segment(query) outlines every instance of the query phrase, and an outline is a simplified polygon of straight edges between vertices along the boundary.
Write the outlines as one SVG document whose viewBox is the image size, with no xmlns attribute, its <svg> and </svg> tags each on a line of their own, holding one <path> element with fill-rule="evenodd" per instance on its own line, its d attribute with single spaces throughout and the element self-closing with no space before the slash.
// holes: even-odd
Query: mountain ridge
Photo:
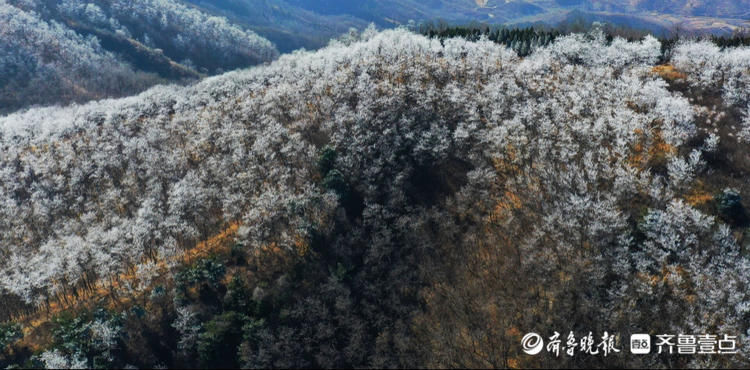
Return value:
<svg viewBox="0 0 750 370">
<path fill-rule="evenodd" d="M 300 48 L 315 49 L 325 45 L 328 39 L 341 35 L 351 27 L 362 29 L 369 23 L 374 23 L 381 28 L 390 28 L 401 25 L 407 25 L 412 21 L 418 24 L 423 22 L 442 21 L 455 24 L 464 24 L 474 22 L 515 27 L 519 26 L 542 25 L 554 27 L 561 23 L 569 23 L 584 20 L 588 22 L 599 21 L 632 28 L 642 29 L 662 35 L 676 32 L 721 34 L 727 35 L 750 27 L 750 0 L 719 0 L 710 4 L 706 1 L 667 0 L 651 1 L 634 0 L 630 1 L 556 0 L 368 0 L 357 1 L 333 0 L 306 1 L 302 0 L 184 0 L 190 3 L 235 20 L 274 42 L 283 53 Z"/>
</svg>

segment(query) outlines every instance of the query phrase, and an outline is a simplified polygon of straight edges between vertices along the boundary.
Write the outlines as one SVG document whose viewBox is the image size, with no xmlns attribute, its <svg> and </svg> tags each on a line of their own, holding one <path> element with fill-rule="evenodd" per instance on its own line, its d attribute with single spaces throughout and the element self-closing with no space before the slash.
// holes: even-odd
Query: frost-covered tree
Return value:
<svg viewBox="0 0 750 370">
<path fill-rule="evenodd" d="M 136 71 L 131 67 L 117 59 L 115 55 L 102 49 L 97 39 L 78 34 L 56 21 L 45 21 L 35 11 L 24 11 L 2 0 L 0 4 L 0 23 L 4 24 L 0 30 L 0 92 L 0 112 L 6 113 L 9 109 L 39 104 L 63 103 L 100 98 L 109 95 L 120 96 L 135 92 L 155 83 L 159 80 L 154 76 Z M 102 70 L 106 65 L 106 73 Z"/>
<path fill-rule="evenodd" d="M 59 2 L 4 0 L 0 2 L 0 22 L 4 25 L 0 30 L 0 114 L 28 106 L 62 104 L 130 95 L 167 80 L 200 76 L 188 66 L 179 66 L 173 60 L 190 59 L 195 67 L 212 73 L 263 63 L 273 59 L 279 54 L 270 42 L 251 31 L 245 30 L 220 17 L 212 16 L 178 2 L 169 0 L 87 2 L 66 0 Z M 155 38 L 152 44 L 142 45 L 134 39 L 145 40 L 149 33 Z"/>
</svg>

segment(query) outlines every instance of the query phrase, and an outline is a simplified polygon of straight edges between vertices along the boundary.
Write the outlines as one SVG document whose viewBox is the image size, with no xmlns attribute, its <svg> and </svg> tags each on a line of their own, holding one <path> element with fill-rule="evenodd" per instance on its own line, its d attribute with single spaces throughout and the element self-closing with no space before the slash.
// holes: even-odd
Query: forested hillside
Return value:
<svg viewBox="0 0 750 370">
<path fill-rule="evenodd" d="M 317 51 L 286 54 L 271 64 L 212 77 L 189 87 L 156 87 L 136 96 L 75 106 L 34 109 L 0 118 L 0 343 L 0 366 L 94 367 L 602 367 L 749 366 L 750 292 L 750 233 L 747 213 L 750 129 L 750 47 L 721 48 L 708 41 L 678 41 L 663 58 L 661 42 L 650 36 L 631 42 L 595 30 L 587 34 L 556 35 L 520 56 L 502 42 L 421 36 L 402 29 L 380 32 L 371 29 Z M 629 355 L 627 336 L 639 332 L 737 335 L 739 353 L 725 356 Z M 520 339 L 526 332 L 555 333 L 617 333 L 619 353 L 604 356 L 530 356 L 521 352 Z"/>
<path fill-rule="evenodd" d="M 104 1 L 90 2 L 75 0 L 0 0 L 0 113 L 7 113 L 14 110 L 35 105 L 49 105 L 131 95 L 159 83 L 193 81 L 207 75 L 266 62 L 275 58 L 278 53 L 269 41 L 222 18 L 210 15 L 173 0 Z"/>
</svg>

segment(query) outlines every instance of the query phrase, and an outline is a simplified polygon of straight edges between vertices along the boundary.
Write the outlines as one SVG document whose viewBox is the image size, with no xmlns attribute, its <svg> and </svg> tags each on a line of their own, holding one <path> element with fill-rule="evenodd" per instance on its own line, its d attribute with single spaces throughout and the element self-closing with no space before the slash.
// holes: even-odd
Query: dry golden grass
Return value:
<svg viewBox="0 0 750 370">
<path fill-rule="evenodd" d="M 697 207 L 706 204 L 714 199 L 713 195 L 709 192 L 701 188 L 695 188 L 684 197 L 687 203 L 694 207 Z"/>
<path fill-rule="evenodd" d="M 641 130 L 635 130 L 635 134 L 639 136 L 632 148 L 632 152 L 628 158 L 628 164 L 640 171 L 656 166 L 665 165 L 667 158 L 677 153 L 677 148 L 667 143 L 664 139 L 661 130 L 655 129 L 648 135 Z"/>
<path fill-rule="evenodd" d="M 652 73 L 658 75 L 664 79 L 668 81 L 672 81 L 680 79 L 686 79 L 686 75 L 675 68 L 671 65 L 667 64 L 665 65 L 659 65 L 652 68 Z"/>
<path fill-rule="evenodd" d="M 134 271 L 130 271 L 113 278 L 103 279 L 97 282 L 92 292 L 74 295 L 70 292 L 57 301 L 50 301 L 46 307 L 42 308 L 36 313 L 17 320 L 24 325 L 24 337 L 19 344 L 34 351 L 39 350 L 52 339 L 47 328 L 50 319 L 56 315 L 68 310 L 81 310 L 92 309 L 104 299 L 108 302 L 108 308 L 112 309 L 126 307 L 141 298 L 135 295 L 128 287 L 138 285 L 138 279 Z M 239 227 L 239 222 L 232 222 L 219 233 L 172 258 L 172 262 L 188 265 L 204 258 L 219 254 L 228 254 L 232 243 Z M 154 281 L 162 282 L 167 278 L 169 261 L 162 260 L 157 263 L 159 275 Z"/>
</svg>

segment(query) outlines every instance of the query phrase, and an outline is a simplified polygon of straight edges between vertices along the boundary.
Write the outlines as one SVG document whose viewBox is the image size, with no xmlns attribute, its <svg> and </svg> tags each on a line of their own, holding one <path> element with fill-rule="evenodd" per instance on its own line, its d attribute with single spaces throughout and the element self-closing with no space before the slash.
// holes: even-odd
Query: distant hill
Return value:
<svg viewBox="0 0 750 370">
<path fill-rule="evenodd" d="M 331 38 L 337 37 L 346 32 L 351 28 L 361 29 L 367 26 L 369 20 L 356 17 L 344 11 L 339 14 L 323 14 L 279 0 L 186 0 L 183 2 L 191 4 L 205 11 L 225 17 L 250 29 L 273 42 L 281 52 L 287 52 L 301 48 L 316 49 L 326 45 Z"/>
<path fill-rule="evenodd" d="M 274 59 L 279 53 L 270 41 L 223 18 L 206 13 L 177 0 L 111 0 L 91 2 L 75 0 L 50 1 L 46 0 L 0 0 L 0 113 L 36 105 L 63 104 L 112 97 L 131 95 L 159 83 L 194 80 L 207 75 L 258 64 Z"/>
<path fill-rule="evenodd" d="M 746 19 L 750 17 L 750 1 L 746 0 L 634 0 L 604 0 L 600 1 L 589 0 L 579 1 L 579 5 L 589 10 L 604 10 L 626 12 L 638 11 L 639 12 L 656 12 L 666 14 L 686 16 L 695 16 L 725 18 L 742 18 Z"/>
<path fill-rule="evenodd" d="M 750 28 L 750 0 L 637 0 L 605 0 L 601 1 L 587 0 L 531 0 L 534 4 L 546 10 L 536 18 L 517 19 L 511 23 L 529 23 L 540 22 L 554 25 L 558 22 L 568 22 L 577 18 L 600 21 L 628 27 L 643 29 L 657 33 L 664 33 L 676 31 L 695 33 L 728 34 L 744 29 Z"/>
<path fill-rule="evenodd" d="M 427 21 L 442 20 L 453 23 L 465 23 L 473 21 L 498 24 L 512 21 L 516 19 L 544 14 L 546 9 L 530 2 L 518 1 L 496 4 L 482 0 L 428 0 L 424 1 L 404 0 L 367 0 L 355 1 L 333 0 L 318 0 L 312 1 L 298 0 L 185 0 L 188 2 L 242 24 L 272 41 L 280 51 L 286 52 L 300 48 L 314 49 L 326 45 L 329 39 L 340 36 L 351 28 L 361 29 L 374 22 L 379 28 L 388 28 L 408 24 L 411 20 L 418 23 Z"/>
<path fill-rule="evenodd" d="M 300 47 L 315 48 L 325 45 L 329 39 L 347 31 L 349 27 L 362 28 L 369 23 L 374 23 L 381 28 L 395 27 L 413 21 L 417 23 L 440 20 L 463 24 L 473 22 L 519 26 L 542 24 L 552 26 L 582 20 L 589 22 L 600 21 L 664 34 L 676 30 L 720 34 L 729 34 L 743 27 L 750 27 L 750 0 L 719 0 L 715 1 L 699 0 L 601 0 L 392 0 L 215 0 L 185 0 L 239 22 L 274 42 L 281 52 L 294 50 Z"/>
</svg>

